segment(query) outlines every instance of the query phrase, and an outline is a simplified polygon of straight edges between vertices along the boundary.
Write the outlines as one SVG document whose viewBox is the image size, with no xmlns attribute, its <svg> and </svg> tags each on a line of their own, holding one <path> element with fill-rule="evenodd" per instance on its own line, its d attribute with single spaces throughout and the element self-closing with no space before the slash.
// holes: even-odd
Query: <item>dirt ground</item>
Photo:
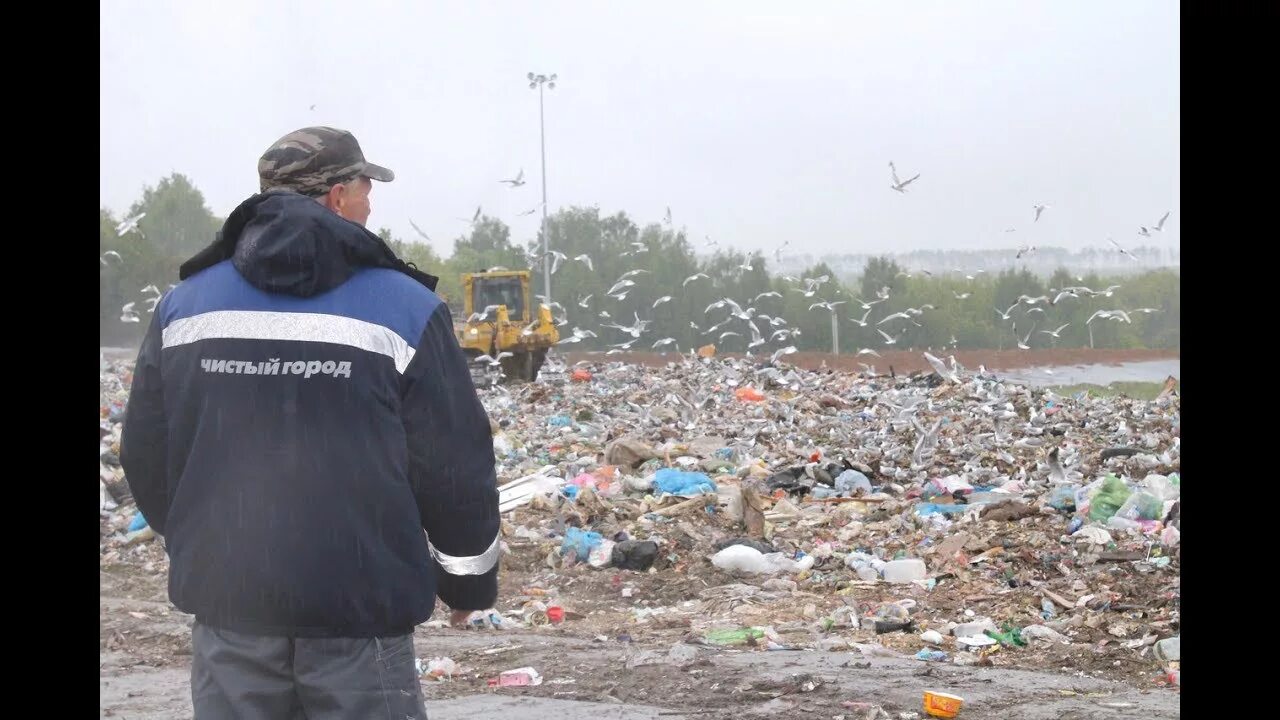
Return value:
<svg viewBox="0 0 1280 720">
<path fill-rule="evenodd" d="M 948 691 L 967 698 L 962 718 L 977 720 L 1018 717 L 1029 719 L 1176 718 L 1181 714 L 1178 690 L 1163 683 L 1151 663 L 1113 646 L 996 656 L 991 668 L 919 662 L 911 657 L 919 643 L 913 634 L 898 633 L 877 638 L 886 647 L 869 655 L 842 641 L 876 642 L 853 631 L 832 633 L 832 650 L 773 651 L 696 646 L 697 659 L 683 667 L 667 659 L 668 650 L 684 641 L 697 642 L 685 620 L 665 619 L 661 611 L 697 597 L 708 586 L 732 580 L 710 567 L 678 572 L 671 568 L 645 573 L 577 567 L 552 571 L 542 566 L 535 550 L 517 546 L 504 560 L 499 610 L 518 616 L 502 599 L 523 595 L 530 586 L 555 587 L 572 616 L 560 625 L 499 630 L 455 630 L 432 622 L 418 629 L 415 642 L 419 658 L 449 656 L 462 667 L 450 681 L 423 680 L 430 718 L 441 720 L 503 716 L 510 720 L 552 718 L 558 720 L 672 718 L 726 719 L 758 714 L 776 717 L 859 718 L 857 703 L 873 703 L 892 714 L 919 711 L 924 690 Z M 167 562 L 159 542 L 104 550 L 100 570 L 100 717 L 145 720 L 189 717 L 190 618 L 169 605 L 165 592 Z M 503 670 L 532 665 L 545 677 L 541 687 L 491 689 L 486 682 Z M 813 595 L 820 611 L 841 600 Z M 637 607 L 659 611 L 637 622 Z M 982 611 L 981 597 L 972 606 Z"/>
<path fill-rule="evenodd" d="M 1179 358 L 1179 350 L 1151 349 L 1124 350 L 1076 348 L 1040 349 L 1024 350 L 962 350 L 951 353 L 940 351 L 933 353 L 944 360 L 953 353 L 959 363 L 973 371 L 984 365 L 989 370 L 1011 370 L 1034 367 L 1089 365 L 1112 365 Z M 879 356 L 843 354 L 838 356 L 829 353 L 801 352 L 787 356 L 787 362 L 814 371 L 822 367 L 856 372 L 862 370 L 862 363 L 873 366 L 881 373 L 888 373 L 891 367 L 899 375 L 931 370 L 920 349 L 914 350 L 879 350 Z M 675 358 L 675 353 L 629 352 L 607 356 L 611 360 L 644 364 L 653 367 L 661 367 Z M 570 352 L 565 355 L 569 363 L 585 360 L 599 361 L 604 358 L 603 353 Z"/>
</svg>

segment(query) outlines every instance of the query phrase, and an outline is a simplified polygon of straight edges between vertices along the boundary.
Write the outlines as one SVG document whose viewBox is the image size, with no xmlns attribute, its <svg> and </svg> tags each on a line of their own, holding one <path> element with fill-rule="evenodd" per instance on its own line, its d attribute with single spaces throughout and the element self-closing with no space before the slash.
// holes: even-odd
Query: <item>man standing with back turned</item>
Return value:
<svg viewBox="0 0 1280 720">
<path fill-rule="evenodd" d="M 350 132 L 312 126 L 286 135 L 258 160 L 261 192 L 234 209 L 214 243 L 180 267 L 181 283 L 159 302 L 138 356 L 122 437 L 122 463 L 138 507 L 152 528 L 165 538 L 170 562 L 169 597 L 178 608 L 194 615 L 192 693 L 196 719 L 426 718 L 412 643 L 413 628 L 431 617 L 437 595 L 453 609 L 453 624 L 496 601 L 499 520 L 493 451 L 488 419 L 475 391 L 446 306 L 433 292 L 436 279 L 405 264 L 366 227 L 371 180 L 392 181 L 392 171 L 368 162 Z"/>
</svg>

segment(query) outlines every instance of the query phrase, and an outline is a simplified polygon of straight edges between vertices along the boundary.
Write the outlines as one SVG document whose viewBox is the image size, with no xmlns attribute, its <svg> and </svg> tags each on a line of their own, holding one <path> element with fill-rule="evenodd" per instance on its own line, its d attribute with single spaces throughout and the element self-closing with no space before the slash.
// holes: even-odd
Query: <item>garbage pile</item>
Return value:
<svg viewBox="0 0 1280 720">
<path fill-rule="evenodd" d="M 627 663 L 688 665 L 707 646 L 759 651 L 811 649 L 916 657 L 920 662 L 1076 669 L 1104 674 L 1129 673 L 1177 685 L 1180 620 L 1180 399 L 1171 393 L 1153 401 L 1073 395 L 1009 384 L 982 370 L 894 377 L 805 370 L 778 363 L 699 356 L 653 368 L 613 362 L 566 367 L 549 357 L 547 376 L 535 383 L 480 390 L 491 420 L 499 478 L 504 547 L 502 607 L 476 615 L 475 627 L 580 632 L 605 642 L 664 642 L 671 650 L 638 652 Z M 128 365 L 103 362 L 101 380 L 103 549 L 144 541 L 118 465 L 119 421 L 129 381 Z"/>
<path fill-rule="evenodd" d="M 1161 660 L 1153 648 L 1179 633 L 1180 400 L 1170 393 L 1154 401 L 1058 394 L 1003 382 L 991 373 L 958 371 L 893 378 L 795 369 L 740 360 L 685 359 L 656 369 L 618 363 L 577 366 L 565 381 L 496 388 L 481 393 L 494 426 L 510 570 L 542 573 L 549 585 L 590 572 L 645 571 L 677 581 L 698 577 L 698 594 L 667 608 L 638 608 L 632 620 L 641 626 L 659 610 L 686 631 L 684 640 L 714 644 L 727 632 L 740 647 L 841 649 L 876 646 L 931 662 L 1068 665 L 1110 669 L 1123 657 L 1176 683 L 1178 662 Z"/>
</svg>

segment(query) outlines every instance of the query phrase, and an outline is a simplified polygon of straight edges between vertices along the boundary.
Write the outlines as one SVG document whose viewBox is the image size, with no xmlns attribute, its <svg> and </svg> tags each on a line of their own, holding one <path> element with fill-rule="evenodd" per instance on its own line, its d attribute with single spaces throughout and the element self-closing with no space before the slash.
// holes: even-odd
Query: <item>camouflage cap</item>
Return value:
<svg viewBox="0 0 1280 720">
<path fill-rule="evenodd" d="M 275 142 L 259 159 L 260 190 L 264 192 L 270 189 L 288 189 L 307 195 L 321 195 L 334 185 L 347 182 L 361 176 L 388 183 L 394 179 L 394 173 L 389 169 L 366 161 L 358 142 L 350 132 L 329 127 L 306 127 L 290 133 Z"/>
</svg>

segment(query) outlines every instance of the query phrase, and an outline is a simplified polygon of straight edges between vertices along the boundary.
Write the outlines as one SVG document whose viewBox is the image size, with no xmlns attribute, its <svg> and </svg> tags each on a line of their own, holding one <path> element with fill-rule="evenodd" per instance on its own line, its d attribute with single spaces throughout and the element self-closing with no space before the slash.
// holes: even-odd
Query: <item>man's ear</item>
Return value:
<svg viewBox="0 0 1280 720">
<path fill-rule="evenodd" d="M 337 213 L 345 199 L 346 187 L 342 184 L 334 184 L 323 197 L 325 206 L 333 211 Z"/>
</svg>

